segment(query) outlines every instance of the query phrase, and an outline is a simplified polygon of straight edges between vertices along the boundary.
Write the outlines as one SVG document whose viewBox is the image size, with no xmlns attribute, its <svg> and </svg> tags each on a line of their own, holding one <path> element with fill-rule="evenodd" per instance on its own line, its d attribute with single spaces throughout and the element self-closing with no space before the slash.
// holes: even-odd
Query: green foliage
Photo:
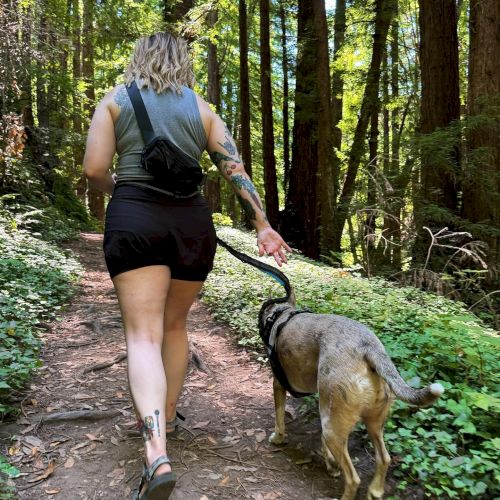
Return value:
<svg viewBox="0 0 500 500">
<path fill-rule="evenodd" d="M 498 474 L 496 467 L 500 458 L 500 441 L 498 437 L 498 421 L 500 410 L 500 362 L 498 356 L 500 340 L 494 331 L 483 326 L 477 317 L 467 312 L 462 304 L 412 288 L 399 288 L 381 279 L 367 280 L 294 255 L 284 270 L 295 289 L 298 306 L 319 313 L 332 313 L 344 315 L 366 324 L 379 336 L 403 377 L 412 385 L 424 385 L 438 380 L 447 388 L 444 396 L 430 408 L 415 411 L 399 401 L 394 404 L 391 418 L 386 426 L 388 447 L 400 463 L 394 472 L 402 489 L 415 482 L 423 483 L 428 496 L 447 498 L 493 497 L 497 494 Z M 271 280 L 264 279 L 262 273 L 236 260 L 222 249 L 218 249 L 214 269 L 204 287 L 203 298 L 217 318 L 229 324 L 240 336 L 240 343 L 261 351 L 256 320 L 261 303 L 270 296 L 283 296 L 283 289 Z M 231 228 L 218 228 L 219 235 L 239 249 L 256 256 L 255 242 L 249 234 Z M 261 260 L 272 263 L 270 257 Z"/>
<path fill-rule="evenodd" d="M 4 478 L 16 478 L 19 474 L 19 470 L 8 462 L 7 458 L 0 454 L 0 500 L 14 500 L 16 497 L 15 492 L 15 488 L 7 484 Z"/>
<path fill-rule="evenodd" d="M 23 229 L 19 229 L 15 214 L 7 217 L 5 208 L 0 214 L 0 378 L 0 415 L 13 410 L 8 404 L 8 396 L 23 386 L 33 370 L 40 365 L 38 358 L 41 341 L 40 335 L 41 323 L 55 319 L 63 303 L 70 297 L 72 290 L 70 284 L 76 280 L 80 272 L 80 268 L 76 261 L 60 249 Z"/>
<path fill-rule="evenodd" d="M 215 225 L 222 226 L 231 226 L 234 224 L 233 223 L 230 217 L 226 215 L 219 213 L 213 213 L 212 216 L 213 221 Z"/>
</svg>

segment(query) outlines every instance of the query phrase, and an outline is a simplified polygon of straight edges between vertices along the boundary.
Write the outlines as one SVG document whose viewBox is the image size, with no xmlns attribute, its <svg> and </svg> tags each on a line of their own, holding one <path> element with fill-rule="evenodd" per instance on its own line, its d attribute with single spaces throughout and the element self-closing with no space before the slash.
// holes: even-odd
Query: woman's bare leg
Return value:
<svg viewBox="0 0 500 500">
<path fill-rule="evenodd" d="M 113 280 L 117 293 L 122 315 L 126 339 L 128 359 L 128 380 L 135 408 L 142 425 L 141 431 L 145 442 L 146 464 L 150 465 L 160 456 L 166 454 L 165 415 L 167 384 L 161 356 L 165 307 L 170 281 L 170 269 L 165 266 L 149 266 L 119 274 Z M 156 474 L 160 474 L 170 471 L 170 465 L 161 465 Z"/>
<path fill-rule="evenodd" d="M 188 312 L 204 282 L 196 282 L 171 279 L 165 308 L 164 331 L 162 353 L 164 368 L 168 383 L 166 407 L 166 421 L 171 421 L 175 418 L 177 401 L 181 393 L 186 373 L 188 361 L 188 343 L 186 325 Z"/>
</svg>

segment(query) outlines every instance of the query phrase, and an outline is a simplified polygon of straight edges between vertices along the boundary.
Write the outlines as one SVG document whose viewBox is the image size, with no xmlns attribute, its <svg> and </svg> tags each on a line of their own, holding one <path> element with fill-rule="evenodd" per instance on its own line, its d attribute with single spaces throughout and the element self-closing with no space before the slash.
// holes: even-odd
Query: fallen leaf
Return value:
<svg viewBox="0 0 500 500">
<path fill-rule="evenodd" d="M 110 438 L 111 443 L 115 445 L 115 446 L 119 446 L 118 440 L 117 440 L 114 436 Z"/>
<path fill-rule="evenodd" d="M 45 466 L 41 458 L 38 458 L 33 465 L 34 468 L 39 470 L 43 470 L 45 467 Z"/>
<path fill-rule="evenodd" d="M 102 439 L 99 438 L 94 435 L 89 433 L 90 434 L 86 434 L 86 437 L 91 441 L 95 441 L 102 442 Z"/>
<path fill-rule="evenodd" d="M 192 429 L 201 429 L 206 427 L 210 424 L 210 420 L 206 421 L 205 421 L 197 423 L 193 425 Z"/>
<path fill-rule="evenodd" d="M 36 406 L 38 405 L 38 401 L 35 399 L 30 399 L 31 404 L 32 406 Z"/>
<path fill-rule="evenodd" d="M 306 457 L 304 458 L 295 460 L 294 464 L 295 463 L 297 465 L 302 465 L 307 464 L 312 462 L 312 459 L 310 457 Z"/>
<path fill-rule="evenodd" d="M 55 468 L 55 463 L 52 461 L 50 461 L 44 473 L 40 475 L 30 479 L 26 482 L 31 483 L 41 481 L 46 479 L 47 478 L 54 472 Z"/>
<path fill-rule="evenodd" d="M 119 391 L 117 392 L 116 393 L 117 398 L 122 399 L 124 396 L 122 392 Z"/>
<path fill-rule="evenodd" d="M 207 438 L 209 442 L 213 444 L 214 445 L 218 444 L 217 443 L 217 440 L 212 437 L 213 436 L 208 436 Z"/>
<path fill-rule="evenodd" d="M 75 459 L 73 457 L 69 457 L 65 463 L 64 466 L 65 468 L 69 468 L 73 467 L 75 463 Z"/>
<path fill-rule="evenodd" d="M 75 451 L 84 447 L 88 445 L 89 443 L 89 441 L 84 441 L 71 448 L 71 451 Z"/>
<path fill-rule="evenodd" d="M 254 472 L 258 470 L 256 467 L 248 467 L 235 465 L 233 466 L 226 466 L 224 469 L 224 471 L 237 471 Z"/>
<path fill-rule="evenodd" d="M 209 500 L 207 496 L 205 495 L 204 494 L 201 498 L 200 496 L 200 500 Z"/>
<path fill-rule="evenodd" d="M 263 441 L 266 437 L 266 432 L 264 431 L 260 431 L 255 434 L 256 441 L 259 443 Z"/>
<path fill-rule="evenodd" d="M 62 491 L 59 489 L 52 489 L 48 490 L 45 490 L 45 493 L 49 495 L 54 495 L 59 493 Z"/>
<path fill-rule="evenodd" d="M 244 433 L 247 435 L 245 436 L 249 436 L 249 437 L 254 435 L 256 431 L 255 429 L 248 429 L 244 430 Z"/>
<path fill-rule="evenodd" d="M 245 480 L 252 483 L 256 483 L 260 480 L 259 479 L 252 477 L 246 477 Z"/>
<path fill-rule="evenodd" d="M 18 447 L 9 447 L 8 452 L 9 456 L 14 456 L 18 454 L 20 450 L 20 448 Z"/>
<path fill-rule="evenodd" d="M 39 423 L 35 423 L 33 424 L 32 424 L 28 427 L 22 430 L 20 433 L 24 435 L 25 434 L 32 431 L 33 429 L 39 425 Z"/>
<path fill-rule="evenodd" d="M 218 486 L 226 486 L 229 481 L 230 477 L 228 476 L 224 477 L 218 484 Z"/>
<path fill-rule="evenodd" d="M 43 446 L 43 441 L 35 436 L 29 435 L 28 436 L 24 436 L 22 439 L 23 443 L 28 445 L 28 446 L 40 448 Z"/>
</svg>

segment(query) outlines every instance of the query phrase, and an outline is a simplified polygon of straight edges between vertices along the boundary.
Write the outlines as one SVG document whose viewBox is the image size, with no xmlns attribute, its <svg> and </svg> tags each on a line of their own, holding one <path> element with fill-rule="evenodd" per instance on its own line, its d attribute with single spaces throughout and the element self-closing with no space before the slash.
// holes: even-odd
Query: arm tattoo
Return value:
<svg viewBox="0 0 500 500">
<path fill-rule="evenodd" d="M 224 148 L 230 155 L 235 155 L 237 151 L 233 140 L 229 130 L 225 124 L 225 141 L 224 143 L 218 142 L 218 144 Z"/>
<path fill-rule="evenodd" d="M 256 190 L 250 178 L 246 178 L 239 174 L 230 177 L 231 182 L 240 190 L 245 189 L 250 195 L 258 208 L 262 210 L 261 204 L 256 194 Z"/>
<path fill-rule="evenodd" d="M 255 220 L 256 220 L 256 214 L 255 210 L 250 202 L 246 199 L 241 196 L 241 195 L 237 194 L 237 197 L 246 215 L 250 221 Z"/>
<path fill-rule="evenodd" d="M 129 99 L 128 94 L 124 85 L 122 85 L 115 93 L 113 98 L 115 103 L 121 108 L 123 108 L 130 102 Z"/>
<path fill-rule="evenodd" d="M 222 169 L 222 162 L 226 162 L 241 163 L 241 161 L 237 158 L 233 158 L 217 151 L 214 151 L 210 153 L 210 157 L 213 163 L 220 169 Z"/>
</svg>

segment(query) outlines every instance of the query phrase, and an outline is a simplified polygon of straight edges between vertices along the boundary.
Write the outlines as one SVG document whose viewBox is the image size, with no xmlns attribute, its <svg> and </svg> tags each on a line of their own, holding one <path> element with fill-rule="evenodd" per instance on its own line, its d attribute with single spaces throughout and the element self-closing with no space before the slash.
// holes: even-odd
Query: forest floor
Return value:
<svg viewBox="0 0 500 500">
<path fill-rule="evenodd" d="M 97 364 L 120 360 L 125 347 L 116 297 L 105 267 L 101 251 L 102 235 L 85 233 L 77 242 L 68 245 L 85 266 L 85 274 L 78 292 L 60 320 L 49 326 L 42 355 L 43 366 L 24 396 L 21 416 L 17 422 L 0 426 L 0 437 L 17 436 L 10 444 L 9 454 L 22 474 L 15 482 L 20 499 L 128 499 L 138 484 L 142 465 L 142 441 L 137 432 L 126 380 L 126 358 L 99 370 Z M 184 429 L 177 438 L 168 439 L 167 448 L 179 480 L 171 500 L 201 500 L 247 498 L 258 500 L 340 498 L 344 481 L 328 475 L 320 454 L 320 428 L 317 409 L 305 406 L 304 400 L 289 399 L 287 403 L 287 430 L 289 443 L 281 448 L 268 444 L 268 438 L 274 426 L 274 410 L 270 370 L 237 344 L 236 338 L 226 326 L 216 322 L 202 303 L 197 300 L 190 314 L 188 330 L 195 349 L 206 366 L 206 372 L 191 364 L 178 409 L 185 415 Z M 351 436 L 350 451 L 363 483 L 357 498 L 362 498 L 374 469 L 373 453 L 361 432 Z M 51 421 L 55 413 L 83 411 L 88 420 Z M 394 489 L 395 481 L 389 478 L 387 490 Z M 417 498 L 421 495 L 411 495 L 404 498 Z"/>
</svg>

